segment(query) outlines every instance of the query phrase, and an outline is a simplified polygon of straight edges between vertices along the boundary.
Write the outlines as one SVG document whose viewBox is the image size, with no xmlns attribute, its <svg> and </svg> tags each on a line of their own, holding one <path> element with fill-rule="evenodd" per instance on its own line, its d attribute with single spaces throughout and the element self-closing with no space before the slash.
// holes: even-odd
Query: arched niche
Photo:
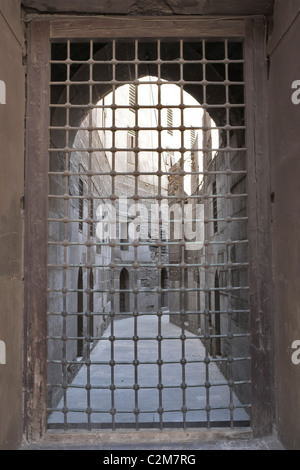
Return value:
<svg viewBox="0 0 300 470">
<path fill-rule="evenodd" d="M 125 268 L 123 268 L 120 273 L 120 312 L 125 313 L 125 312 L 129 312 L 130 305 L 129 298 L 129 292 L 127 292 L 130 288 L 130 279 L 128 270 Z"/>
</svg>

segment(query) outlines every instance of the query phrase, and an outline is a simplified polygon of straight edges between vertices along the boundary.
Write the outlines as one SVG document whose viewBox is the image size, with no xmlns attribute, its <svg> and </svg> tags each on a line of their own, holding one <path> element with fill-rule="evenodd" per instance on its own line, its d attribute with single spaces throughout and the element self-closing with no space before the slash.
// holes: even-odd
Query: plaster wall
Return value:
<svg viewBox="0 0 300 470">
<path fill-rule="evenodd" d="M 0 0 L 0 79 L 5 85 L 5 104 L 0 104 L 0 155 L 1 161 L 0 184 L 0 284 L 0 340 L 5 343 L 6 353 L 6 364 L 0 364 L 0 449 L 14 449 L 20 444 L 22 436 L 22 390 L 23 302 L 23 221 L 22 198 L 24 191 L 24 120 L 25 98 L 25 76 L 22 64 L 23 40 L 23 35 L 20 17 L 20 0 Z"/>
<path fill-rule="evenodd" d="M 274 17 L 275 25 L 273 36 L 269 45 L 270 61 L 269 102 L 272 181 L 273 219 L 272 229 L 273 233 L 274 282 L 275 302 L 275 338 L 278 428 L 279 436 L 290 449 L 300 449 L 300 422 L 298 418 L 300 406 L 300 366 L 294 365 L 291 359 L 293 351 L 291 347 L 293 342 L 300 339 L 300 308 L 299 295 L 300 261 L 299 236 L 300 231 L 299 210 L 300 190 L 299 179 L 300 169 L 299 146 L 300 106 L 292 103 L 292 83 L 296 80 L 300 80 L 300 64 L 296 47 L 300 42 L 300 30 L 299 1 L 284 2 L 278 0 Z"/>
</svg>

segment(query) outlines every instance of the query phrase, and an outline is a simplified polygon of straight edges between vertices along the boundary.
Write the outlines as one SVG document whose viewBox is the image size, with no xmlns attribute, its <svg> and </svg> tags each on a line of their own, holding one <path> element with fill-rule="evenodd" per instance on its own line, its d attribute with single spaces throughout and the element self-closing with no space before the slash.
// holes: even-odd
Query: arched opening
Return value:
<svg viewBox="0 0 300 470">
<path fill-rule="evenodd" d="M 94 287 L 94 276 L 93 271 L 94 270 L 90 269 L 89 274 L 89 287 L 90 291 L 88 296 L 88 300 L 89 308 L 88 306 L 89 313 L 88 326 L 89 334 L 92 338 L 94 335 L 94 314 L 93 316 L 94 310 L 94 291 L 93 293 Z"/>
<path fill-rule="evenodd" d="M 216 271 L 215 276 L 215 292 L 214 296 L 215 306 L 215 312 L 214 316 L 215 324 L 215 334 L 216 336 L 221 335 L 221 324 L 220 303 L 220 289 L 219 276 L 218 271 Z M 221 338 L 215 338 L 215 354 L 217 355 L 221 355 Z"/>
<path fill-rule="evenodd" d="M 226 114 L 222 106 L 226 101 L 226 91 L 223 83 L 226 78 L 225 56 L 229 55 L 233 63 L 229 68 L 228 73 L 230 81 L 238 83 L 243 82 L 243 44 L 239 41 L 232 41 L 227 45 L 222 41 L 213 41 L 205 43 L 193 41 L 184 41 L 182 52 L 180 44 L 169 41 L 162 41 L 159 46 L 160 52 L 156 41 L 139 42 L 138 60 L 142 60 L 137 69 L 131 61 L 135 61 L 136 47 L 135 41 L 118 41 L 113 44 L 107 41 L 94 43 L 92 53 L 89 43 L 71 43 L 69 53 L 71 61 L 78 61 L 78 63 L 73 63 L 69 70 L 70 80 L 76 83 L 71 87 L 70 102 L 78 107 L 70 115 L 70 126 L 78 128 L 88 113 L 85 106 L 92 101 L 95 105 L 113 90 L 111 83 L 112 79 L 113 68 L 110 63 L 115 57 L 121 59 L 115 70 L 116 89 L 125 83 L 129 83 L 144 76 L 157 76 L 158 68 L 156 62 L 159 54 L 162 60 L 174 61 L 173 64 L 164 64 L 160 69 L 161 79 L 172 82 L 178 82 L 180 78 L 180 66 L 177 61 L 181 54 L 186 62 L 182 76 L 186 83 L 182 89 L 200 103 L 206 102 L 211 117 L 218 126 L 224 126 L 226 122 Z M 57 84 L 52 90 L 52 103 L 65 103 L 67 91 L 63 83 L 67 78 L 68 69 L 62 65 L 58 64 L 52 66 L 52 78 Z M 67 60 L 68 55 L 67 44 L 55 43 L 52 46 L 52 59 L 59 61 Z M 230 103 L 244 105 L 243 87 L 237 85 L 228 90 Z M 231 109 L 231 123 L 238 125 L 243 122 L 244 116 L 243 106 Z M 88 65 L 81 62 L 92 59 L 102 64 L 96 64 L 93 69 L 93 78 L 95 82 L 91 97 L 89 87 L 86 82 L 90 79 L 90 70 Z M 66 120 L 63 111 L 53 107 L 51 120 L 54 126 Z M 207 59 L 205 70 L 206 80 L 214 85 L 206 87 L 202 84 L 204 68 L 195 62 Z M 70 147 L 76 135 L 76 131 L 70 131 Z"/>
<path fill-rule="evenodd" d="M 77 343 L 77 357 L 83 357 L 84 353 L 84 318 L 83 313 L 84 315 L 83 294 L 83 271 L 80 266 L 78 273 L 77 292 L 77 338 L 78 336 Z"/>
<path fill-rule="evenodd" d="M 129 273 L 127 269 L 123 268 L 120 274 L 120 312 L 124 313 L 128 313 L 130 311 L 129 292 L 130 288 L 129 279 Z"/>
<path fill-rule="evenodd" d="M 200 314 L 202 302 L 201 304 L 201 279 L 199 270 L 197 270 L 196 275 L 196 285 L 197 289 L 196 294 L 197 298 L 196 305 L 196 309 L 198 313 L 197 318 L 197 329 L 201 334 L 201 314 Z"/>
<path fill-rule="evenodd" d="M 169 304 L 169 296 L 168 292 L 169 284 L 169 279 L 168 272 L 166 268 L 163 268 L 161 271 L 161 286 L 164 291 L 162 295 L 162 307 L 164 308 L 168 308 Z"/>
</svg>

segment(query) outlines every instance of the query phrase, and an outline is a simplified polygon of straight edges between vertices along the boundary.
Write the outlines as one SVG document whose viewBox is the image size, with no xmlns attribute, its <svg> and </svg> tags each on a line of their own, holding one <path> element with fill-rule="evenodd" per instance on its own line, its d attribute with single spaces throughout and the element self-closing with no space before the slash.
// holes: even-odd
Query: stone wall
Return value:
<svg viewBox="0 0 300 470">
<path fill-rule="evenodd" d="M 20 0 L 0 0 L 0 80 L 5 83 L 5 104 L 0 103 L 0 132 L 1 154 L 0 191 L 1 218 L 0 235 L 1 240 L 0 261 L 0 340 L 5 342 L 6 350 L 6 364 L 0 366 L 0 449 L 10 449 L 15 448 L 20 444 L 22 437 L 22 396 L 23 385 L 22 380 L 23 358 L 23 244 L 24 180 L 24 127 L 25 105 L 25 70 L 22 63 L 23 49 L 23 32 L 21 21 Z"/>
<path fill-rule="evenodd" d="M 295 450 L 300 448 L 300 420 L 298 419 L 300 407 L 300 366 L 293 363 L 291 359 L 293 352 L 292 345 L 294 341 L 300 339 L 300 308 L 299 295 L 300 261 L 299 238 L 300 229 L 299 210 L 300 191 L 299 178 L 300 170 L 299 143 L 300 105 L 293 104 L 292 99 L 292 85 L 296 80 L 300 80 L 300 61 L 295 59 L 300 38 L 299 1 L 292 0 L 288 2 L 277 1 L 274 18 L 275 26 L 268 50 L 270 57 L 270 71 L 269 92 L 271 153 L 270 157 L 272 177 L 272 225 L 273 239 L 275 310 L 276 385 L 279 436 L 288 447 Z"/>
</svg>

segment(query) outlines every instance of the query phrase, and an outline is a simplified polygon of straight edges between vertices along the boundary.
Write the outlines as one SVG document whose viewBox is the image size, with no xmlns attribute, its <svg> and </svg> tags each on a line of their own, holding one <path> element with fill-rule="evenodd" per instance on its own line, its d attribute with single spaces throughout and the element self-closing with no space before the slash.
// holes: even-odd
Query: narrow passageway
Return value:
<svg viewBox="0 0 300 470">
<path fill-rule="evenodd" d="M 156 315 L 148 315 L 137 318 L 138 341 L 137 351 L 135 355 L 133 340 L 135 319 L 133 317 L 114 321 L 114 331 L 115 341 L 110 342 L 111 324 L 107 329 L 102 340 L 98 342 L 91 355 L 92 366 L 83 365 L 67 392 L 67 406 L 69 410 L 67 418 L 69 424 L 87 423 L 86 403 L 88 393 L 90 393 L 93 423 L 112 423 L 111 406 L 112 392 L 110 388 L 113 383 L 118 389 L 114 391 L 115 423 L 135 423 L 134 409 L 139 408 L 139 423 L 159 423 L 160 416 L 158 412 L 160 405 L 159 383 L 164 383 L 161 392 L 164 424 L 182 425 L 183 421 L 183 396 L 185 395 L 186 405 L 190 411 L 185 414 L 188 423 L 207 423 L 206 400 L 206 366 L 204 362 L 198 363 L 205 358 L 205 347 L 195 335 L 188 333 L 184 342 L 186 365 L 181 364 L 183 342 L 180 338 L 182 332 L 180 328 L 170 323 L 168 314 L 162 317 L 161 330 L 164 341 L 161 342 L 161 355 L 158 351 L 159 343 L 155 338 L 158 334 L 158 324 Z M 212 422 L 230 422 L 230 391 L 226 380 L 215 363 L 209 363 L 209 379 L 212 386 L 209 390 L 210 418 Z M 234 421 L 249 421 L 249 416 L 243 408 L 237 397 L 233 394 L 234 409 L 233 414 Z M 49 423 L 63 423 L 63 413 L 56 411 L 49 417 Z M 112 369 L 111 362 L 112 346 L 114 360 L 117 364 Z M 156 362 L 159 356 L 163 362 L 160 368 Z M 89 392 L 85 387 L 89 381 L 92 388 Z M 56 409 L 63 409 L 63 398 Z M 134 384 L 140 385 L 135 396 Z M 186 389 L 180 386 L 185 381 L 187 385 Z M 140 361 L 135 368 L 135 360 Z M 161 368 L 161 381 L 158 377 Z M 135 402 L 136 395 L 139 401 Z"/>
<path fill-rule="evenodd" d="M 49 427 L 95 429 L 104 428 L 179 427 L 249 427 L 250 389 L 249 310 L 246 161 L 244 113 L 243 44 L 241 40 L 150 39 L 98 41 L 87 39 L 85 43 L 68 40 L 53 44 L 51 50 L 51 104 L 48 236 L 48 421 Z"/>
<path fill-rule="evenodd" d="M 139 448 L 177 449 L 264 449 L 277 447 L 277 436 L 288 449 L 300 449 L 300 366 L 298 362 L 300 261 L 296 262 L 298 253 L 300 221 L 297 217 L 300 194 L 299 175 L 300 71 L 295 57 L 300 38 L 299 2 L 278 0 L 185 1 L 127 0 L 110 2 L 55 0 L 0 0 L 0 118 L 3 122 L 0 137 L 5 163 L 2 167 L 1 201 L 0 366 L 0 450 L 17 450 L 20 446 L 109 449 L 128 448 L 134 457 Z"/>
</svg>

